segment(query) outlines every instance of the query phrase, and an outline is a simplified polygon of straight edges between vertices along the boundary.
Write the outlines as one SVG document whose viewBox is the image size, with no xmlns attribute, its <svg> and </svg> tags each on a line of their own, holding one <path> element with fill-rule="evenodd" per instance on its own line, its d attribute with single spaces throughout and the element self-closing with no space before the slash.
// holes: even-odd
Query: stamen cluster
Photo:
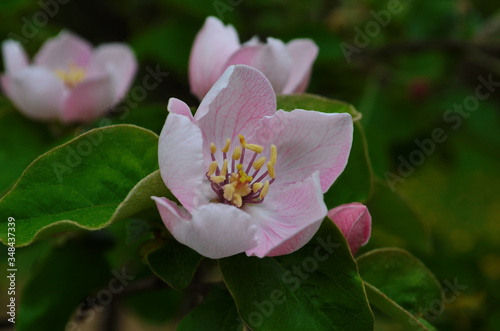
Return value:
<svg viewBox="0 0 500 331">
<path fill-rule="evenodd" d="M 257 159 L 258 155 L 264 151 L 264 147 L 259 145 L 247 143 L 245 137 L 239 134 L 240 145 L 235 147 L 230 161 L 226 157 L 231 145 L 231 139 L 226 139 L 225 145 L 221 150 L 224 159 L 221 166 L 215 158 L 217 148 L 215 144 L 211 142 L 210 149 L 212 161 L 205 176 L 211 181 L 211 187 L 218 196 L 221 203 L 232 204 L 240 208 L 245 204 L 258 204 L 263 202 L 271 184 L 276 180 L 275 171 L 274 167 L 277 159 L 277 149 L 275 145 L 270 145 L 270 155 L 268 160 L 263 156 Z M 245 154 L 247 150 L 253 152 L 251 159 L 245 166 Z M 267 170 L 255 180 L 254 180 L 264 166 L 266 165 Z M 249 174 L 253 167 L 254 172 L 251 176 Z M 271 179 L 261 182 L 267 177 Z"/>
<path fill-rule="evenodd" d="M 86 70 L 78 66 L 71 64 L 68 70 L 58 69 L 54 70 L 54 72 L 65 84 L 67 86 L 71 88 L 73 87 L 82 81 L 87 75 Z"/>
</svg>

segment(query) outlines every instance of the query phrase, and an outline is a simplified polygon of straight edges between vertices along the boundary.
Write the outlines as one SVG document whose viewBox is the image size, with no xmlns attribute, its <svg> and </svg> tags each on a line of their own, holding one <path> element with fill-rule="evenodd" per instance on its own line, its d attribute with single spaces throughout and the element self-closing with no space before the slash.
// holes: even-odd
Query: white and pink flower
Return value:
<svg viewBox="0 0 500 331">
<path fill-rule="evenodd" d="M 159 150 L 159 162 L 162 179 L 182 206 L 165 198 L 153 197 L 166 227 L 177 240 L 205 256 L 212 258 L 222 258 L 243 252 L 260 257 L 282 255 L 296 251 L 311 239 L 328 213 L 323 196 L 346 166 L 352 143 L 353 124 L 351 116 L 346 113 L 329 114 L 298 109 L 288 112 L 281 110 L 276 111 L 276 96 L 270 82 L 260 71 L 245 65 L 238 65 L 229 67 L 205 96 L 194 117 L 185 103 L 177 99 L 171 98 L 168 105 L 169 114 L 160 135 Z"/>
<path fill-rule="evenodd" d="M 137 64 L 133 51 L 126 45 L 117 43 L 103 44 L 95 49 L 87 42 L 69 32 L 63 31 L 56 37 L 45 42 L 30 64 L 28 57 L 20 43 L 12 40 L 5 41 L 2 45 L 5 73 L 1 78 L 2 87 L 4 92 L 12 101 L 20 111 L 30 118 L 38 120 L 59 120 L 63 122 L 88 122 L 103 115 L 123 98 L 128 90 L 136 72 Z"/>
<path fill-rule="evenodd" d="M 285 44 L 280 40 L 273 38 L 267 38 L 267 43 L 260 43 L 256 37 L 241 45 L 238 34 L 232 25 L 224 26 L 222 22 L 214 17 L 208 17 L 204 25 L 196 37 L 191 52 L 189 64 L 189 76 L 191 92 L 201 100 L 229 65 L 244 64 L 259 69 L 268 78 L 276 93 L 287 94 L 302 93 L 306 90 L 309 80 L 312 66 L 318 53 L 318 46 L 311 39 L 295 39 Z"/>
<path fill-rule="evenodd" d="M 360 247 L 365 245 L 369 240 L 371 233 L 371 227 L 372 219 L 367 207 L 361 203 L 355 202 L 353 203 L 344 204 L 332 209 L 328 213 L 328 217 L 336 224 L 343 234 L 346 239 L 353 256 L 356 254 Z"/>
</svg>

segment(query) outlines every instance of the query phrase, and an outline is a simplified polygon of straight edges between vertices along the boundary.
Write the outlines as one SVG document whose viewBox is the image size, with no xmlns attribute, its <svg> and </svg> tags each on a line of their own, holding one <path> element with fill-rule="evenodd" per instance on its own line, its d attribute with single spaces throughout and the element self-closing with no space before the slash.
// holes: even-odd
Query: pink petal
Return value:
<svg viewBox="0 0 500 331">
<path fill-rule="evenodd" d="M 104 115 L 115 103 L 114 95 L 115 87 L 115 83 L 110 74 L 86 80 L 76 86 L 71 90 L 69 95 L 64 104 L 63 113 L 63 121 L 68 122 L 89 122 Z"/>
<path fill-rule="evenodd" d="M 188 211 L 192 212 L 200 205 L 207 203 L 216 196 L 205 176 L 208 169 L 205 165 L 203 160 L 202 145 L 202 137 L 200 129 L 194 124 L 188 116 L 180 115 L 172 112 L 168 116 L 160 135 L 159 146 L 159 161 L 161 176 L 166 185 L 169 189 L 179 201 Z"/>
<path fill-rule="evenodd" d="M 283 91 L 284 94 L 302 93 L 306 90 L 310 77 L 312 66 L 318 54 L 318 47 L 311 39 L 296 39 L 291 41 L 287 45 L 287 49 L 293 60 L 291 74 Z"/>
<path fill-rule="evenodd" d="M 268 78 L 276 93 L 281 93 L 288 81 L 292 67 L 292 59 L 284 43 L 280 40 L 272 38 L 267 38 L 267 44 L 265 44 L 243 47 L 232 55 L 226 65 L 230 65 L 243 64 L 251 66 L 259 70 Z"/>
<path fill-rule="evenodd" d="M 292 253 L 307 244 L 316 233 L 320 227 L 322 223 L 320 219 L 319 221 L 314 223 L 310 225 L 282 243 L 274 248 L 264 256 L 270 257 L 284 255 Z"/>
<path fill-rule="evenodd" d="M 7 84 L 9 96 L 14 104 L 27 116 L 34 119 L 43 120 L 50 120 L 60 118 L 63 101 L 67 92 L 63 82 L 54 75 L 51 71 L 46 68 L 32 66 L 21 70 L 12 75 L 8 76 Z"/>
<path fill-rule="evenodd" d="M 248 66 L 239 65 L 229 67 L 204 98 L 195 115 L 196 119 L 203 134 L 204 146 L 203 150 L 208 161 L 210 153 L 209 147 L 212 142 L 220 148 L 224 146 L 226 139 L 230 138 L 233 142 L 229 155 L 231 155 L 233 147 L 239 144 L 237 135 L 242 133 L 245 137 L 253 135 L 258 123 L 262 117 L 274 114 L 276 109 L 276 97 L 271 85 L 265 76 L 256 69 Z"/>
<path fill-rule="evenodd" d="M 371 216 L 366 206 L 360 203 L 355 202 L 355 203 L 344 204 L 333 209 L 328 212 L 328 216 L 339 228 L 344 235 L 348 243 L 353 255 L 355 255 L 360 247 L 365 245 L 369 240 L 371 233 Z"/>
<path fill-rule="evenodd" d="M 252 38 L 242 44 L 241 46 L 254 46 L 262 44 L 260 41 L 258 36 L 254 35 Z"/>
<path fill-rule="evenodd" d="M 57 37 L 48 40 L 44 44 L 34 58 L 34 64 L 41 65 L 48 67 L 53 70 L 56 69 L 66 69 L 72 65 L 75 65 L 81 67 L 85 67 L 90 59 L 92 48 L 90 44 L 82 39 L 71 33 L 63 30 Z"/>
<path fill-rule="evenodd" d="M 88 67 L 89 75 L 97 74 L 101 74 L 104 72 L 109 72 L 115 81 L 116 90 L 114 95 L 116 101 L 122 99 L 127 92 L 131 84 L 137 70 L 137 61 L 131 48 L 123 44 L 114 43 L 102 45 L 96 48 L 91 56 Z"/>
<path fill-rule="evenodd" d="M 197 35 L 194 42 L 189 61 L 189 76 L 191 92 L 201 100 L 224 71 L 227 66 L 226 62 L 233 53 L 240 48 L 238 35 L 233 26 L 224 26 L 222 22 L 214 17 L 208 17 L 205 22 L 202 28 Z"/>
<path fill-rule="evenodd" d="M 254 247 L 258 244 L 256 236 L 256 226 L 251 222 L 250 215 L 239 209 L 233 206 L 223 204 L 213 203 L 202 206 L 194 211 L 190 214 L 186 209 L 179 207 L 174 203 L 165 198 L 152 197 L 156 204 L 165 225 L 173 236 L 180 242 L 193 249 L 202 255 L 214 259 L 218 259 L 234 255 L 250 249 Z"/>
<path fill-rule="evenodd" d="M 259 257 L 282 255 L 291 253 L 299 249 L 310 240 L 319 227 L 321 222 L 327 214 L 327 209 L 323 200 L 323 196 L 319 180 L 319 174 L 316 172 L 303 181 L 296 183 L 278 191 L 271 185 L 269 194 L 261 205 L 249 205 L 245 208 L 259 228 L 257 234 L 259 241 L 259 246 L 250 250 L 246 251 L 247 255 L 255 255 Z"/>
<path fill-rule="evenodd" d="M 188 117 L 194 124 L 194 119 L 190 109 L 188 105 L 182 101 L 178 99 L 174 98 L 170 98 L 167 107 L 168 111 L 175 114 L 182 115 Z"/>
<path fill-rule="evenodd" d="M 7 40 L 2 43 L 2 47 L 3 61 L 6 74 L 13 74 L 28 66 L 28 58 L 22 46 L 19 42 L 12 40 Z"/>
<path fill-rule="evenodd" d="M 334 113 L 330 114 L 312 111 L 300 110 L 295 110 L 291 112 L 286 112 L 279 110 L 274 116 L 264 118 L 261 122 L 257 131 L 256 141 L 263 145 L 276 144 L 278 153 L 278 158 L 275 168 L 276 176 L 275 187 L 284 187 L 306 178 L 316 171 L 320 172 L 321 187 L 325 193 L 346 167 L 352 143 L 353 127 L 351 115 L 344 113 Z"/>
</svg>

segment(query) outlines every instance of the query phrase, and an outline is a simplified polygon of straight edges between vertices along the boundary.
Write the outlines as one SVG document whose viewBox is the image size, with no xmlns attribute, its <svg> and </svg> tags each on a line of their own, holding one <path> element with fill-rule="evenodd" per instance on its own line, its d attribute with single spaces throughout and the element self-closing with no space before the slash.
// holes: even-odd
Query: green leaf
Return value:
<svg viewBox="0 0 500 331">
<path fill-rule="evenodd" d="M 47 150 L 52 142 L 52 138 L 44 125 L 29 120 L 22 115 L 0 97 L 0 141 L 3 141 L 0 145 L 0 163 L 2 167 L 0 174 L 0 196 L 18 179 L 24 169 L 38 156 Z"/>
<path fill-rule="evenodd" d="M 133 215 L 143 210 L 154 207 L 154 202 L 150 199 L 150 195 L 168 196 L 168 192 L 158 172 L 153 172 L 158 169 L 157 154 L 157 145 L 158 137 L 150 131 L 132 125 L 120 125 L 92 130 L 50 151 L 36 159 L 26 170 L 11 191 L 0 200 L 0 214 L 16 218 L 16 245 L 21 246 L 28 245 L 38 236 L 76 229 L 96 230 L 105 227 L 113 222 Z M 7 243 L 6 223 L 7 217 L 0 221 L 0 240 Z"/>
<path fill-rule="evenodd" d="M 373 222 L 372 237 L 368 247 L 377 247 L 390 245 L 408 249 L 414 249 L 418 251 L 426 253 L 430 252 L 432 248 L 429 229 L 419 215 L 399 193 L 390 191 L 389 186 L 380 180 L 376 180 L 374 184 L 374 191 L 372 196 L 367 203 Z"/>
<path fill-rule="evenodd" d="M 365 203 L 369 199 L 372 189 L 372 172 L 367 149 L 367 145 L 364 130 L 360 122 L 354 123 L 353 142 L 347 165 L 345 169 L 329 191 L 325 193 L 325 201 L 328 207 L 332 208 L 344 203 L 357 202 Z"/>
<path fill-rule="evenodd" d="M 426 331 L 436 329 L 432 326 L 421 317 L 414 316 L 396 303 L 375 287 L 366 282 L 364 284 L 370 304 L 378 308 L 387 315 L 393 318 L 394 320 L 399 321 L 404 328 L 404 330 Z"/>
<path fill-rule="evenodd" d="M 307 94 L 301 95 L 277 95 L 278 108 L 288 111 L 296 109 L 313 110 L 328 113 L 349 113 L 356 121 L 354 124 L 353 143 L 347 166 L 335 183 L 325 195 L 325 201 L 328 207 L 332 208 L 344 203 L 355 202 L 366 202 L 370 196 L 372 188 L 372 174 L 371 167 L 368 155 L 366 139 L 362 125 L 358 121 L 361 115 L 352 105 L 318 96 Z"/>
<path fill-rule="evenodd" d="M 235 331 L 242 330 L 243 325 L 238 315 L 236 307 L 233 299 L 225 286 L 217 283 L 211 290 L 207 297 L 200 305 L 196 307 L 182 319 L 177 328 L 178 331 L 204 330 L 205 331 Z"/>
<path fill-rule="evenodd" d="M 369 307 L 361 278 L 343 235 L 331 221 L 325 220 L 320 229 L 312 240 L 298 251 L 286 256 L 261 258 L 244 256 L 243 254 L 219 260 L 220 267 L 227 286 L 236 302 L 240 317 L 254 330 L 373 330 L 373 316 Z"/>
<path fill-rule="evenodd" d="M 30 277 L 26 283 L 19 301 L 19 310 L 15 328 L 20 331 L 38 330 L 42 331 L 63 330 L 69 318 L 77 306 L 85 301 L 86 297 L 91 291 L 104 287 L 111 277 L 108 265 L 101 253 L 91 242 L 79 242 L 71 241 L 53 248 L 49 253 L 30 273 Z"/>
<path fill-rule="evenodd" d="M 173 288 L 179 290 L 184 288 L 190 284 L 196 270 L 203 257 L 193 250 L 172 238 L 171 238 L 166 241 L 158 248 L 148 253 L 145 258 L 152 271 L 160 278 Z"/>
<path fill-rule="evenodd" d="M 294 95 L 277 95 L 277 99 L 278 109 L 282 109 L 286 111 L 290 111 L 296 109 L 312 110 L 327 113 L 349 113 L 355 120 L 361 115 L 352 105 L 337 100 L 329 99 L 324 97 L 311 94 L 296 94 Z"/>
<path fill-rule="evenodd" d="M 428 330 L 427 323 L 422 319 L 422 312 L 430 306 L 434 300 L 441 300 L 441 286 L 432 273 L 417 259 L 408 252 L 398 248 L 385 248 L 371 251 L 361 256 L 357 259 L 360 274 L 365 282 L 370 303 L 378 308 L 404 325 L 405 330 Z"/>
</svg>

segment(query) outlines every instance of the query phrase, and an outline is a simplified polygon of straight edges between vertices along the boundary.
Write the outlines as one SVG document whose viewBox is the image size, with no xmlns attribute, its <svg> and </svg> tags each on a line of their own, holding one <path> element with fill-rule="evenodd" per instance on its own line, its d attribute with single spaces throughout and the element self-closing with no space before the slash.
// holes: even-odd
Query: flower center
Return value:
<svg viewBox="0 0 500 331">
<path fill-rule="evenodd" d="M 72 88 L 80 82 L 85 78 L 87 74 L 84 68 L 71 64 L 68 70 L 58 69 L 54 70 L 54 73 L 64 82 L 66 86 Z"/>
<path fill-rule="evenodd" d="M 228 138 L 225 145 L 221 150 L 223 157 L 222 165 L 216 160 L 215 155 L 217 148 L 213 142 L 210 147 L 212 162 L 209 166 L 206 176 L 211 182 L 211 187 L 218 196 L 221 203 L 232 204 L 240 208 L 244 203 L 253 204 L 258 204 L 263 202 L 271 184 L 275 181 L 275 171 L 274 167 L 277 159 L 277 149 L 275 145 L 270 145 L 270 152 L 269 161 L 264 157 L 256 158 L 264 151 L 264 147 L 254 144 L 248 144 L 243 136 L 239 134 L 240 145 L 234 148 L 232 157 L 228 161 L 227 154 L 231 145 L 231 140 Z M 245 154 L 247 150 L 254 153 L 245 168 Z M 265 164 L 267 170 L 254 181 Z M 270 180 L 262 181 L 268 177 Z M 249 175 L 252 169 L 253 173 Z"/>
</svg>

